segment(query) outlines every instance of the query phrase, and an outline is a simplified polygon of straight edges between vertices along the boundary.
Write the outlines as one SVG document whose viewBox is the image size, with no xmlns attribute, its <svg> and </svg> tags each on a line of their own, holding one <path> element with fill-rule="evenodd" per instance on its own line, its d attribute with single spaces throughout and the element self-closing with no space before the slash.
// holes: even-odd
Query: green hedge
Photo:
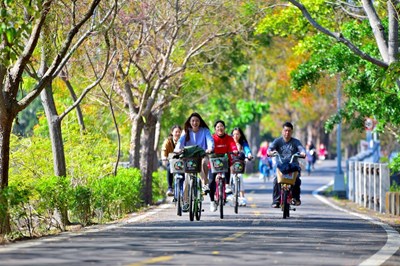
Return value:
<svg viewBox="0 0 400 266">
<path fill-rule="evenodd" d="M 53 176 L 40 178 L 29 184 L 15 183 L 9 185 L 6 189 L 1 192 L 5 194 L 7 200 L 8 208 L 10 212 L 13 232 L 18 235 L 23 236 L 32 236 L 45 234 L 53 230 L 58 230 L 62 229 L 60 222 L 60 215 L 57 211 L 67 210 L 70 222 L 85 225 L 96 223 L 101 223 L 122 217 L 126 214 L 138 209 L 143 205 L 140 199 L 141 183 L 141 178 L 140 171 L 133 168 L 127 169 L 119 169 L 117 176 L 108 176 L 90 180 L 85 184 L 77 183 L 73 179 L 65 177 L 59 177 Z"/>
</svg>

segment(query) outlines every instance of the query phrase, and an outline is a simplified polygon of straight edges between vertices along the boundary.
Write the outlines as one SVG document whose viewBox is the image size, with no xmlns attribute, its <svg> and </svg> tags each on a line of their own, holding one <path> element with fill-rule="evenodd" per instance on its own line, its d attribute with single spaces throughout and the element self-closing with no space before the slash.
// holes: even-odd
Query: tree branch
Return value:
<svg viewBox="0 0 400 266">
<path fill-rule="evenodd" d="M 389 64 L 384 61 L 374 58 L 367 54 L 362 51 L 349 40 L 343 37 L 341 33 L 338 33 L 332 32 L 318 24 L 311 16 L 307 9 L 302 4 L 297 1 L 293 0 L 289 0 L 290 4 L 291 3 L 295 6 L 301 11 L 303 15 L 309 22 L 312 26 L 321 32 L 335 39 L 339 42 L 344 44 L 345 45 L 352 51 L 359 56 L 365 60 L 370 62 L 380 67 L 387 68 Z"/>
</svg>

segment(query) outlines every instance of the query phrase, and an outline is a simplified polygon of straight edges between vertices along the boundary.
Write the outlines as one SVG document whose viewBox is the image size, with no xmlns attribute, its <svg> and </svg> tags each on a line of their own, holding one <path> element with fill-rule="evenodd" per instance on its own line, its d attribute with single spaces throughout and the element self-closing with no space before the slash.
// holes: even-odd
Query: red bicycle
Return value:
<svg viewBox="0 0 400 266">
<path fill-rule="evenodd" d="M 223 211 L 223 207 L 225 204 L 226 200 L 225 183 L 226 185 L 225 177 L 225 173 L 228 172 L 228 166 L 229 162 L 227 154 L 212 154 L 210 157 L 211 173 L 217 174 L 216 176 L 216 180 L 217 188 L 215 194 L 216 201 L 215 199 L 215 201 L 219 209 L 220 213 L 220 217 L 222 220 L 224 215 Z"/>
</svg>

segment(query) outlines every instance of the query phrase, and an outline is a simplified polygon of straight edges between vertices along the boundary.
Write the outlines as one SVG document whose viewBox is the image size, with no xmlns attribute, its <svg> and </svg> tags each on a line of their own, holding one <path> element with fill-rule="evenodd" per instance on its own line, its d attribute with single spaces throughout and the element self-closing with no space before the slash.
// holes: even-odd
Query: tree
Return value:
<svg viewBox="0 0 400 266">
<path fill-rule="evenodd" d="M 337 73 L 345 73 L 347 78 L 344 84 L 347 100 L 343 109 L 327 123 L 326 128 L 332 129 L 334 124 L 344 117 L 356 127 L 362 128 L 365 116 L 373 116 L 380 121 L 379 126 L 383 131 L 383 127 L 398 135 L 399 111 L 391 107 L 400 104 L 397 95 L 399 85 L 398 76 L 399 71 L 398 54 L 399 43 L 398 38 L 398 21 L 399 1 L 372 1 L 364 0 L 357 3 L 340 1 L 329 2 L 301 1 L 289 0 L 287 5 L 275 5 L 277 11 L 273 17 L 266 17 L 260 28 L 268 29 L 275 28 L 275 32 L 282 34 L 303 34 L 303 47 L 313 54 L 310 61 L 303 64 L 301 68 L 303 73 L 301 82 L 296 84 L 301 85 L 313 83 L 319 80 L 321 69 L 330 74 Z M 300 30 L 300 24 L 305 29 L 311 30 L 312 34 L 306 34 Z M 283 23 L 290 15 L 293 19 L 288 23 Z M 285 31 L 279 24 L 284 25 L 290 25 Z M 273 19 L 279 17 L 278 21 L 272 23 Z"/>
<path fill-rule="evenodd" d="M 29 91 L 21 91 L 23 81 L 28 73 L 33 76 L 35 64 L 34 53 L 40 53 L 39 39 L 49 14 L 57 11 L 52 0 L 45 1 L 3 1 L 2 15 L 0 21 L 2 25 L 1 43 L 2 47 L 0 57 L 0 76 L 2 92 L 0 99 L 0 192 L 0 234 L 10 233 L 10 224 L 6 198 L 4 192 L 8 185 L 10 138 L 13 122 L 17 115 L 29 105 L 55 77 L 65 65 L 75 50 L 84 42 L 80 38 L 76 39 L 82 28 L 89 20 L 99 6 L 100 0 L 73 2 L 71 6 L 71 20 L 65 22 L 70 25 L 70 29 L 65 34 L 50 62 L 48 68 Z"/>
<path fill-rule="evenodd" d="M 156 155 L 156 125 L 159 121 L 163 111 L 181 91 L 185 84 L 184 74 L 187 68 L 195 67 L 188 64 L 193 58 L 214 48 L 211 44 L 218 38 L 238 32 L 232 16 L 227 23 L 227 14 L 235 14 L 234 10 L 238 1 L 226 1 L 193 0 L 189 1 L 161 1 L 149 1 L 140 5 L 136 2 L 132 2 L 120 11 L 118 30 L 113 39 L 119 50 L 119 84 L 130 113 L 131 123 L 130 164 L 134 167 L 140 167 L 143 177 L 143 195 L 145 203 L 151 203 L 151 177 L 156 167 L 155 163 Z"/>
</svg>

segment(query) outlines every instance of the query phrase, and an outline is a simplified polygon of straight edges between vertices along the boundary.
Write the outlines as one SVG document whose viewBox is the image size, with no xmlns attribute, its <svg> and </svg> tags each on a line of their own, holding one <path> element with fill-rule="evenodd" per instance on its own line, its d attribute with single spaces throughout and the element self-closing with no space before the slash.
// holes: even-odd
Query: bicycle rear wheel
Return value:
<svg viewBox="0 0 400 266">
<path fill-rule="evenodd" d="M 220 219 L 223 219 L 224 214 L 223 213 L 224 197 L 224 193 L 223 188 L 224 190 L 224 184 L 222 180 L 222 178 L 220 178 L 219 181 L 218 190 L 219 188 L 219 205 L 220 215 Z"/>
<path fill-rule="evenodd" d="M 190 180 L 189 195 L 189 217 L 190 221 L 193 221 L 194 219 L 194 215 L 195 209 L 194 211 L 195 201 L 195 178 L 192 177 L 194 176 L 190 176 Z"/>
</svg>

